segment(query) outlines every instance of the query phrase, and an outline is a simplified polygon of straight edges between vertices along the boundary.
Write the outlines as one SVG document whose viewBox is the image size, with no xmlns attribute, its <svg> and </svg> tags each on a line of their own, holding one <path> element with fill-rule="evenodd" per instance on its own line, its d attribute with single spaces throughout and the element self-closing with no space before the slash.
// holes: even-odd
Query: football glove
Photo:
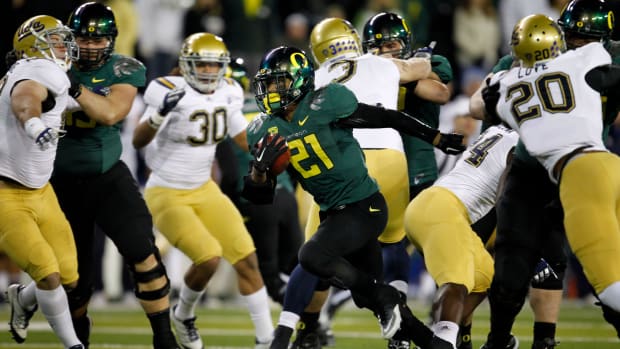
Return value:
<svg viewBox="0 0 620 349">
<path fill-rule="evenodd" d="M 499 87 L 499 82 L 489 86 L 490 78 L 487 78 L 486 85 L 481 92 L 484 103 L 485 110 L 488 117 L 488 121 L 493 124 L 498 124 L 502 122 L 497 112 L 497 104 L 500 98 Z"/>
<path fill-rule="evenodd" d="M 446 153 L 446 154 L 455 155 L 462 153 L 467 147 L 463 144 L 464 136 L 460 134 L 454 133 L 440 133 L 440 137 L 438 143 L 434 146 Z"/>
<path fill-rule="evenodd" d="M 435 45 L 436 45 L 436 41 L 432 41 L 428 46 L 417 49 L 414 53 L 413 57 L 429 59 L 430 61 Z"/>
<path fill-rule="evenodd" d="M 265 173 L 272 166 L 276 159 L 288 149 L 288 146 L 283 137 L 277 134 L 272 135 L 267 133 L 262 139 L 254 153 L 254 158 L 253 165 L 256 170 L 261 173 Z"/>
<path fill-rule="evenodd" d="M 56 144 L 58 138 L 66 131 L 62 130 L 57 130 L 47 126 L 39 117 L 32 117 L 24 123 L 24 128 L 29 137 L 35 140 L 35 143 L 39 146 L 40 150 L 46 150 L 51 146 Z"/>
<path fill-rule="evenodd" d="M 186 93 L 184 89 L 173 89 L 166 94 L 163 101 L 158 110 L 159 115 L 166 116 L 178 103 L 183 97 Z"/>
<path fill-rule="evenodd" d="M 532 285 L 538 285 L 542 284 L 546 280 L 552 278 L 558 279 L 558 276 L 553 269 L 544 258 L 541 258 L 535 269 L 534 275 L 532 279 Z"/>
<path fill-rule="evenodd" d="M 70 86 L 68 90 L 69 95 L 73 98 L 76 99 L 81 95 L 83 87 L 75 75 L 70 70 L 66 72 L 70 82 Z"/>
<path fill-rule="evenodd" d="M 159 107 L 157 113 L 153 113 L 149 118 L 149 124 L 152 128 L 157 129 L 161 126 L 166 116 L 171 110 L 175 108 L 181 99 L 186 93 L 184 89 L 174 89 L 165 94 L 163 102 Z"/>
</svg>

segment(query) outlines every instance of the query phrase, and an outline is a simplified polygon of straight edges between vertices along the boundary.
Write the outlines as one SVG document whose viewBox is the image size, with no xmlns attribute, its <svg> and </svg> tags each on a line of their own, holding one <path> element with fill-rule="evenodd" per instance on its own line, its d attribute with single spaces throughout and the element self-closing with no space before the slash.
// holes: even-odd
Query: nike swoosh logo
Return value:
<svg viewBox="0 0 620 349">
<path fill-rule="evenodd" d="M 305 115 L 307 116 L 302 120 L 298 121 L 298 125 L 301 126 L 303 126 L 305 124 L 309 117 L 309 115 Z"/>
<path fill-rule="evenodd" d="M 380 209 L 376 209 L 371 206 L 369 206 L 369 212 L 373 213 L 374 212 L 378 212 L 382 211 Z"/>
<path fill-rule="evenodd" d="M 102 82 L 106 80 L 105 78 L 103 79 L 98 79 L 95 77 L 93 77 L 91 81 L 93 82 L 91 83 L 98 83 Z"/>
<path fill-rule="evenodd" d="M 263 149 L 261 153 L 256 157 L 256 159 L 259 163 L 261 161 L 265 151 L 267 150 L 265 149 Z"/>
</svg>

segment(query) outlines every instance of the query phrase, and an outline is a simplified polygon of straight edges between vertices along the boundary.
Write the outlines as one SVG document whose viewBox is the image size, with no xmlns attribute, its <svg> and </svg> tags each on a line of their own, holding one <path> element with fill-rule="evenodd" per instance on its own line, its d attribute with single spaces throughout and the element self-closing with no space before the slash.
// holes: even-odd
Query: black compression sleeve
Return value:
<svg viewBox="0 0 620 349">
<path fill-rule="evenodd" d="M 431 144 L 432 144 L 439 131 L 433 128 L 414 117 L 403 112 L 383 108 L 369 105 L 360 102 L 357 109 L 349 116 L 338 121 L 338 125 L 346 127 L 357 128 L 392 128 L 411 136 L 417 137 Z"/>
<path fill-rule="evenodd" d="M 586 75 L 586 82 L 594 89 L 604 95 L 616 95 L 620 94 L 620 66 L 611 64 L 609 65 L 599 66 L 589 71 Z"/>
</svg>

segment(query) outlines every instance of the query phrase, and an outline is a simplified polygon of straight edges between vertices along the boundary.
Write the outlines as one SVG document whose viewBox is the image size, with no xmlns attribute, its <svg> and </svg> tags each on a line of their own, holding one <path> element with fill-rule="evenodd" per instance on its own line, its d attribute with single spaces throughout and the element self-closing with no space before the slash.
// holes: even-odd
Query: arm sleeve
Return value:
<svg viewBox="0 0 620 349">
<path fill-rule="evenodd" d="M 611 64 L 597 67 L 589 71 L 586 75 L 586 82 L 594 89 L 604 95 L 620 97 L 620 66 Z"/>
<path fill-rule="evenodd" d="M 359 103 L 357 108 L 352 114 L 345 118 L 339 120 L 337 124 L 341 126 L 355 128 L 392 128 L 405 134 L 419 138 L 431 144 L 439 132 L 439 130 L 433 128 L 416 118 L 406 113 L 374 106 L 362 103 Z"/>
</svg>

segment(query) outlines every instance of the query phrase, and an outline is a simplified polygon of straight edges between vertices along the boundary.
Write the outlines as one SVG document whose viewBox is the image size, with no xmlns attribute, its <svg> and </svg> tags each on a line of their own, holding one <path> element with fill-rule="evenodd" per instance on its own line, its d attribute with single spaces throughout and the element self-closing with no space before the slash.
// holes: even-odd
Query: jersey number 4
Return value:
<svg viewBox="0 0 620 349">
<path fill-rule="evenodd" d="M 512 99 L 511 112 L 513 116 L 519 125 L 528 120 L 542 116 L 541 112 L 541 108 L 550 113 L 569 113 L 575 106 L 575 99 L 570 77 L 565 74 L 556 72 L 548 74 L 542 75 L 533 83 L 528 82 L 520 82 L 508 87 L 506 94 L 506 101 Z M 524 109 L 522 106 L 530 101 L 534 96 L 538 96 L 539 103 L 531 105 Z M 558 100 L 554 100 L 554 96 L 561 96 Z M 554 95 L 554 91 L 560 92 Z"/>
</svg>

